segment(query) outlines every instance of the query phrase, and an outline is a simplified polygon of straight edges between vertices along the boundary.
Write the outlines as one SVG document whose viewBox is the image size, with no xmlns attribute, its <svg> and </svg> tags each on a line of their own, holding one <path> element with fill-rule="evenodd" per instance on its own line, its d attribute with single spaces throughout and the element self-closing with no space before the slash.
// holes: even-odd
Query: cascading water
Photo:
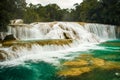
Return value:
<svg viewBox="0 0 120 80">
<path fill-rule="evenodd" d="M 3 40 L 7 34 L 6 32 L 0 32 L 0 40 Z"/>
<path fill-rule="evenodd" d="M 32 53 L 35 54 L 33 53 L 37 53 L 39 54 L 44 51 L 48 51 L 46 52 L 53 51 L 66 50 L 70 48 L 72 48 L 78 46 L 80 45 L 78 44 L 87 43 L 94 43 L 99 42 L 99 38 L 97 37 L 93 34 L 92 34 L 86 30 L 80 25 L 78 23 L 70 22 L 72 23 L 66 22 L 55 22 L 51 23 L 36 23 L 38 24 L 33 23 L 29 25 L 24 25 L 26 24 L 20 25 L 15 25 L 17 26 L 13 25 L 9 26 L 8 32 L 9 34 L 13 34 L 18 40 L 29 40 L 27 46 L 25 45 L 21 47 L 18 47 L 22 45 L 21 44 L 17 44 L 16 46 L 14 45 L 9 48 L 9 50 L 4 50 L 4 52 L 6 52 L 1 54 L 4 55 L 5 59 L 8 60 L 15 59 L 22 56 L 29 55 Z M 66 39 L 67 40 L 71 40 L 74 42 L 62 45 L 64 44 L 62 43 L 66 43 L 65 41 L 61 42 L 61 41 L 57 43 L 57 42 L 53 41 L 57 44 L 49 45 L 46 44 L 45 46 L 41 46 L 40 44 L 36 43 L 34 44 L 30 43 L 30 40 L 37 40 L 35 39 L 39 40 L 38 43 L 40 40 L 53 39 L 51 40 L 56 40 L 56 41 L 61 39 L 62 40 Z M 33 49 L 35 50 L 34 46 L 36 45 L 39 49 L 39 51 L 37 48 L 37 52 L 34 52 Z M 13 45 L 15 43 L 17 43 L 13 41 Z M 46 46 L 47 46 L 47 50 L 46 47 Z M 4 43 L 3 44 L 4 46 Z M 7 53 L 9 54 L 6 54 Z"/>
<path fill-rule="evenodd" d="M 83 28 L 84 27 L 76 23 L 62 22 L 54 22 L 52 23 L 42 23 L 34 24 L 34 23 L 27 26 L 27 25 L 10 26 L 8 30 L 8 32 L 12 34 L 17 38 L 21 40 L 26 40 L 35 39 L 33 40 L 38 39 L 43 39 L 41 40 L 46 39 L 77 39 L 89 41 L 94 41 L 96 37 L 92 34 L 88 32 L 88 31 Z"/>
<path fill-rule="evenodd" d="M 115 28 L 115 26 L 101 25 L 100 24 L 90 24 L 90 23 L 85 23 L 84 26 L 74 22 L 48 22 L 48 23 L 32 23 L 29 25 L 29 24 L 16 24 L 15 25 L 13 24 L 8 27 L 8 34 L 13 34 L 15 38 L 17 38 L 17 40 L 29 40 L 28 43 L 30 42 L 30 40 L 46 40 L 46 39 L 52 39 L 52 40 L 55 39 L 56 40 L 56 39 L 70 39 L 73 40 L 73 43 L 69 43 L 69 44 L 64 44 L 64 46 L 62 45 L 59 46 L 57 44 L 61 44 L 61 42 L 57 43 L 55 42 L 56 44 L 53 45 L 51 46 L 51 45 L 48 45 L 46 44 L 45 46 L 41 46 L 40 44 L 37 43 L 32 45 L 32 43 L 30 43 L 31 45 L 30 49 L 28 49 L 30 45 L 26 46 L 19 47 L 20 46 L 20 44 L 17 44 L 17 46 L 15 46 L 14 45 L 10 47 L 10 49 L 9 50 L 4 50 L 5 53 L 2 53 L 2 55 L 1 56 L 4 55 L 4 57 L 2 57 L 3 58 L 5 57 L 6 60 L 15 59 L 19 57 L 24 56 L 24 55 L 29 55 L 30 53 L 34 53 L 34 51 L 31 50 L 35 49 L 34 46 L 36 45 L 36 46 L 39 45 L 38 48 L 39 48 L 39 50 L 37 50 L 38 52 L 35 52 L 35 53 L 39 53 L 40 54 L 39 52 L 48 51 L 49 52 L 49 51 L 64 50 L 65 47 L 65 50 L 69 49 L 69 48 L 76 47 L 83 44 L 84 43 L 85 44 L 85 43 L 96 43 L 96 42 L 100 42 L 100 38 L 102 38 L 102 39 L 115 39 L 116 37 L 115 37 L 115 29 L 114 28 Z M 24 52 L 25 50 L 29 52 Z M 14 49 L 13 48 L 15 48 L 16 50 L 14 51 Z M 47 49 L 45 49 L 47 45 Z M 11 47 L 14 47 L 11 49 Z M 18 47 L 17 49 L 15 47 Z M 21 50 L 23 49 L 24 51 Z M 77 45 L 75 43 L 77 43 Z M 7 55 L 6 53 L 8 53 Z"/>
<path fill-rule="evenodd" d="M 88 37 L 88 34 L 90 38 L 91 34 L 92 33 L 97 36 L 103 39 L 116 39 L 116 32 L 118 35 L 119 32 L 115 30 L 116 26 L 111 25 L 95 24 L 89 23 L 85 23 L 84 26 L 74 22 L 53 22 L 49 23 L 33 23 L 29 25 L 27 24 L 23 24 L 19 25 L 19 24 L 9 26 L 8 28 L 8 32 L 9 34 L 13 34 L 14 36 L 20 40 L 27 40 L 34 39 L 32 40 L 39 39 L 43 39 L 41 40 L 46 39 L 72 39 L 81 38 L 81 37 L 83 38 Z M 4 39 L 6 33 L 1 32 L 3 33 L 1 33 L 1 38 Z M 53 35 L 55 36 L 50 36 Z"/>
<path fill-rule="evenodd" d="M 98 36 L 102 39 L 116 39 L 116 34 L 115 27 L 117 26 L 110 25 L 96 24 L 95 24 L 88 23 L 84 25 L 85 29 L 92 33 L 96 34 Z"/>
<path fill-rule="evenodd" d="M 96 24 L 84 23 L 84 25 L 80 25 L 79 23 L 75 22 L 49 22 L 45 23 L 37 22 L 39 23 L 23 24 L 13 24 L 9 25 L 7 33 L 0 33 L 0 38 L 4 41 L 1 41 L 0 52 L 0 80 L 53 80 L 83 80 L 81 79 L 88 80 L 94 79 L 97 80 L 111 80 L 109 79 L 115 80 L 119 80 L 120 69 L 119 65 L 117 65 L 113 63 L 111 63 L 112 59 L 114 61 L 119 60 L 120 51 L 119 46 L 119 40 L 101 43 L 102 40 L 115 39 L 116 39 L 116 37 L 115 26 L 108 25 Z M 17 39 L 15 40 L 9 40 L 5 39 L 5 35 L 7 35 L 8 34 L 13 34 L 13 36 Z M 105 74 L 108 74 L 107 79 Z M 105 77 L 103 79 L 101 75 Z M 104 60 L 108 60 L 108 62 L 106 61 Z M 84 75 L 80 75 L 83 74 L 84 72 Z M 119 34 L 119 32 L 116 33 Z M 86 77 L 83 76 L 85 75 Z"/>
</svg>

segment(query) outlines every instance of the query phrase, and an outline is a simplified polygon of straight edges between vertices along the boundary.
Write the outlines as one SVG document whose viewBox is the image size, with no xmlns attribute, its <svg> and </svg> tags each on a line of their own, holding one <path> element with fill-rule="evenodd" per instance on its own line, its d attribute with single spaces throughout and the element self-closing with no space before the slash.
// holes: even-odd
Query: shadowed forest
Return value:
<svg viewBox="0 0 120 80">
<path fill-rule="evenodd" d="M 25 0 L 4 0 L 0 1 L 0 31 L 6 31 L 6 30 L 5 26 L 8 25 L 10 20 L 15 19 L 23 19 L 25 23 L 38 22 L 43 22 L 60 21 L 69 21 L 84 22 L 101 23 L 105 24 L 120 25 L 120 0 L 83 0 L 83 2 L 78 4 L 79 3 L 74 4 L 74 7 L 76 8 L 70 9 L 62 9 L 56 4 L 49 4 L 45 6 L 43 6 L 40 4 L 35 5 L 31 4 L 27 4 Z"/>
</svg>

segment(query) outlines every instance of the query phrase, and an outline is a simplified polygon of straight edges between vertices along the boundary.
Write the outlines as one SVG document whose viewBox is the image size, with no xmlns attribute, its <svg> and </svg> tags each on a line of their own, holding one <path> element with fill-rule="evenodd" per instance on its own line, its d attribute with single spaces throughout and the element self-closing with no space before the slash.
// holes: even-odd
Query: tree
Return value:
<svg viewBox="0 0 120 80">
<path fill-rule="evenodd" d="M 7 0 L 3 0 L 1 1 L 0 2 L 0 32 L 5 31 L 7 31 L 7 27 L 6 27 L 9 22 L 10 17 L 9 14 L 10 9 L 9 11 L 10 8 L 11 9 L 13 8 L 11 7 L 9 1 Z M 9 5 L 9 8 L 9 10 L 8 7 Z M 6 5 L 6 6 L 5 7 L 5 5 Z"/>
<path fill-rule="evenodd" d="M 0 3 L 0 27 L 1 27 L 0 31 L 7 31 L 7 29 L 6 27 L 9 22 L 10 19 L 14 19 L 19 18 L 23 19 L 24 21 L 28 23 L 42 21 L 78 21 L 99 23 L 110 24 L 120 25 L 120 0 L 83 0 L 83 2 L 79 4 L 74 4 L 75 8 L 73 9 L 62 9 L 56 4 L 49 4 L 45 6 L 43 6 L 40 4 L 35 5 L 31 4 L 30 5 L 26 7 L 26 3 L 25 0 L 2 0 Z"/>
<path fill-rule="evenodd" d="M 73 18 L 75 18 L 72 20 L 77 21 L 90 22 L 94 22 L 108 24 L 120 25 L 120 13 L 119 15 L 120 11 L 120 0 L 82 0 L 84 1 L 80 4 L 75 4 L 74 7 L 75 5 L 75 9 L 73 9 L 71 13 Z"/>
<path fill-rule="evenodd" d="M 26 10 L 24 14 L 24 18 L 23 18 L 26 23 L 36 22 L 40 21 L 39 14 L 35 11 L 37 7 L 35 6 L 37 5 L 29 4 L 29 7 L 26 7 Z"/>
<path fill-rule="evenodd" d="M 25 0 L 4 0 L 0 1 L 0 32 L 8 31 L 7 30 L 7 25 L 8 25 L 10 20 L 13 19 L 18 18 L 22 18 L 23 16 L 23 12 L 25 9 L 26 4 Z"/>
<path fill-rule="evenodd" d="M 102 16 L 102 17 L 104 21 L 103 23 L 109 24 L 113 24 L 120 25 L 120 21 L 119 23 L 120 19 L 120 13 L 119 15 L 120 11 L 120 0 L 100 0 L 100 4 L 103 6 L 101 6 L 102 10 L 101 12 Z"/>
<path fill-rule="evenodd" d="M 49 4 L 45 6 L 48 16 L 46 17 L 49 17 L 50 21 L 54 21 L 59 20 L 59 15 L 60 7 L 56 4 Z"/>
</svg>

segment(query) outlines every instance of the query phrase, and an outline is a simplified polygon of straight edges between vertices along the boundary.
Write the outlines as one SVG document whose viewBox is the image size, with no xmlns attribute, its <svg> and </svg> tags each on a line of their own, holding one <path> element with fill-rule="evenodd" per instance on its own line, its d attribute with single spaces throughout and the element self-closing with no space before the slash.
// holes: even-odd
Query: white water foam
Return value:
<svg viewBox="0 0 120 80">
<path fill-rule="evenodd" d="M 65 59 L 65 60 L 69 59 L 73 59 L 76 56 L 80 54 L 81 53 L 77 51 L 85 51 L 89 49 L 92 49 L 99 48 L 101 47 L 97 47 L 92 43 L 90 44 L 86 43 L 82 44 L 81 42 L 81 45 L 78 45 L 78 41 L 77 44 L 75 40 L 74 44 L 70 44 L 69 46 L 67 45 L 59 46 L 53 45 L 49 46 L 47 45 L 43 47 L 42 47 L 39 45 L 32 45 L 32 46 L 31 50 L 30 50 L 26 48 L 21 48 L 20 50 L 20 47 L 17 51 L 13 52 L 15 51 L 12 52 L 16 54 L 14 55 L 17 55 L 17 57 L 14 56 L 14 59 L 12 55 L 10 56 L 9 56 L 8 60 L 4 61 L 5 62 L 0 62 L 0 65 L 15 66 L 20 64 L 24 64 L 25 61 L 31 60 L 35 62 L 40 61 L 42 61 L 54 64 L 54 65 L 58 65 L 59 64 L 59 60 L 61 59 Z M 9 52 L 12 50 L 8 49 L 4 49 L 7 51 L 8 50 Z M 67 56 L 70 55 L 72 56 Z M 11 60 L 10 58 L 11 56 Z"/>
<path fill-rule="evenodd" d="M 30 24 L 29 26 L 27 25 L 17 25 L 13 27 L 14 26 L 9 26 L 9 28 L 8 32 L 12 34 L 17 38 L 21 40 L 29 40 L 34 39 L 32 40 L 39 39 L 43 39 L 41 40 L 46 39 L 74 39 L 85 40 L 91 42 L 89 41 L 96 42 L 94 41 L 99 40 L 95 35 L 90 33 L 86 30 L 82 27 L 84 26 L 79 25 L 78 23 L 70 22 L 55 22 L 57 23 L 53 22 L 54 23 L 50 22 L 52 23 L 44 23 Z"/>
<path fill-rule="evenodd" d="M 107 39 L 110 38 L 115 38 L 115 34 L 112 33 L 114 33 L 116 32 L 112 32 L 112 29 L 114 30 L 114 28 L 115 27 L 106 27 L 108 28 L 102 27 L 102 28 L 106 29 L 104 30 L 99 27 L 99 25 L 95 25 L 95 26 L 90 24 L 83 26 L 77 23 L 71 22 L 55 22 L 51 23 L 34 23 L 29 25 L 22 25 L 10 26 L 8 32 L 8 33 L 12 33 L 17 39 L 22 40 L 29 40 L 33 39 L 33 40 L 37 39 L 41 40 L 40 39 L 44 40 L 45 39 L 72 39 L 73 41 L 74 42 L 68 45 L 56 46 L 58 45 L 49 45 L 41 46 L 37 44 L 33 44 L 31 47 L 31 48 L 26 47 L 22 47 L 16 46 L 16 48 L 15 49 L 17 50 L 13 50 L 14 45 L 5 49 L 1 48 L 0 49 L 5 51 L 8 54 L 6 55 L 2 54 L 5 56 L 6 56 L 6 60 L 2 62 L 0 62 L 0 65 L 12 65 L 23 64 L 25 60 L 26 61 L 30 60 L 35 61 L 43 61 L 55 64 L 55 63 L 59 63 L 59 60 L 62 59 L 71 59 L 75 57 L 75 56 L 80 53 L 76 51 L 86 51 L 86 50 L 94 48 L 94 49 L 99 48 L 101 49 L 101 47 L 95 46 L 94 43 L 99 43 L 100 41 L 100 37 L 102 38 L 107 37 Z M 102 33 L 102 31 L 107 33 L 104 35 L 106 33 Z M 73 56 L 71 56 L 68 57 L 68 55 L 71 55 Z M 73 54 L 73 52 L 75 52 L 74 55 L 71 54 Z M 100 30 L 101 32 L 99 32 L 99 28 Z M 107 30 L 109 32 L 106 32 Z M 114 34 L 112 35 L 110 34 Z"/>
</svg>

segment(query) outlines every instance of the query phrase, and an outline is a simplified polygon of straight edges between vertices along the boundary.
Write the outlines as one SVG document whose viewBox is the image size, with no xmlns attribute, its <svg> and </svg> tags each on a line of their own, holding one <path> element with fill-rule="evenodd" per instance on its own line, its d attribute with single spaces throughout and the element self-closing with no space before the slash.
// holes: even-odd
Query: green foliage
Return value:
<svg viewBox="0 0 120 80">
<path fill-rule="evenodd" d="M 24 14 L 24 18 L 23 18 L 26 23 L 29 23 L 35 21 L 33 22 L 38 22 L 40 18 L 39 17 L 39 16 L 36 12 L 35 10 L 36 8 L 34 5 L 30 4 L 30 7 L 26 7 L 26 10 Z"/>
<path fill-rule="evenodd" d="M 89 22 L 94 22 L 108 24 L 120 25 L 120 13 L 119 15 L 120 11 L 120 0 L 82 0 L 84 1 L 80 4 L 75 5 L 75 10 L 76 11 L 72 12 L 78 16 L 76 17 L 78 21 Z"/>
<path fill-rule="evenodd" d="M 25 10 L 26 4 L 25 0 L 1 0 L 0 3 L 0 32 L 5 31 L 7 31 L 7 27 L 6 26 L 10 23 L 8 22 L 12 19 L 19 18 L 23 18 L 23 15 Z"/>
<path fill-rule="evenodd" d="M 27 6 L 27 9 L 24 16 L 26 16 L 24 18 L 25 22 L 29 23 L 32 22 L 45 21 L 43 22 L 48 21 L 57 21 L 61 20 L 62 16 L 61 11 L 62 13 L 62 11 L 58 5 L 54 4 L 49 4 L 45 6 L 43 6 L 40 4 L 36 5 L 30 4 L 28 8 Z"/>
<path fill-rule="evenodd" d="M 120 13 L 119 15 L 120 11 L 120 0 L 101 0 L 101 3 L 99 3 L 103 6 L 101 6 L 102 10 L 101 8 L 102 18 L 104 19 L 103 23 L 112 24 L 116 24 L 120 25 L 120 21 L 119 23 L 120 19 Z"/>
<path fill-rule="evenodd" d="M 8 0 L 4 0 L 0 1 L 0 33 L 2 31 L 6 31 L 8 29 L 4 28 L 9 22 L 9 15 L 8 11 L 9 11 L 8 7 L 6 7 L 11 5 L 10 4 L 9 2 L 8 4 Z M 7 1 L 7 6 L 6 5 L 5 7 L 6 3 Z M 7 15 L 8 17 L 6 17 Z"/>
<path fill-rule="evenodd" d="M 83 0 L 83 2 L 79 4 L 78 3 L 74 4 L 75 8 L 73 9 L 62 9 L 56 4 L 49 4 L 45 6 L 43 6 L 40 4 L 35 5 L 31 4 L 30 3 L 27 7 L 25 0 L 2 0 L 0 3 L 0 32 L 3 31 L 7 31 L 7 29 L 6 27 L 11 19 L 22 19 L 27 23 L 36 22 L 40 22 L 40 21 L 44 22 L 57 21 L 73 21 L 90 22 L 100 23 L 109 24 L 120 25 L 120 0 Z"/>
</svg>

